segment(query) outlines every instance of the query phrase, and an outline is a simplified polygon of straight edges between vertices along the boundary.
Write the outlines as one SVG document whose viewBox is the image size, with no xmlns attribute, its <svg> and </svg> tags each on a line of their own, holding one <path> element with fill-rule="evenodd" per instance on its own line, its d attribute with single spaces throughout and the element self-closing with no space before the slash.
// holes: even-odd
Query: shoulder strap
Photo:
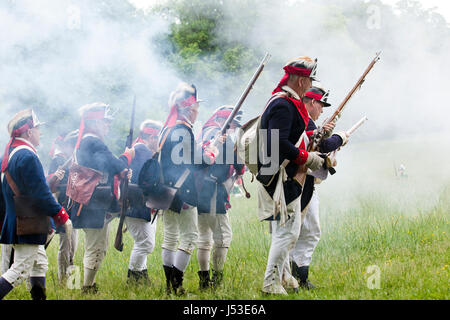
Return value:
<svg viewBox="0 0 450 320">
<path fill-rule="evenodd" d="M 5 176 L 7 180 L 8 183 L 13 191 L 13 192 L 15 195 L 16 196 L 20 196 L 21 194 L 16 184 L 10 175 L 8 171 L 5 171 Z"/>
<path fill-rule="evenodd" d="M 282 98 L 287 95 L 287 93 L 283 91 L 279 92 L 278 92 L 273 95 L 272 96 L 268 101 L 266 105 L 262 114 L 261 115 L 265 112 L 269 105 L 275 100 L 279 98 Z"/>
<path fill-rule="evenodd" d="M 7 169 L 4 174 L 6 178 L 8 183 L 16 196 L 20 196 L 21 194 L 16 184 L 10 175 Z M 28 146 L 24 145 L 16 147 L 11 153 L 10 153 L 8 161 L 9 162 L 13 155 L 17 152 L 23 149 L 26 149 L 30 151 L 34 154 L 36 153 Z"/>
<path fill-rule="evenodd" d="M 164 145 L 169 134 L 172 129 L 172 127 L 170 128 L 166 128 L 166 130 L 160 141 L 159 146 L 156 152 L 156 153 L 160 153 L 161 150 Z"/>
</svg>

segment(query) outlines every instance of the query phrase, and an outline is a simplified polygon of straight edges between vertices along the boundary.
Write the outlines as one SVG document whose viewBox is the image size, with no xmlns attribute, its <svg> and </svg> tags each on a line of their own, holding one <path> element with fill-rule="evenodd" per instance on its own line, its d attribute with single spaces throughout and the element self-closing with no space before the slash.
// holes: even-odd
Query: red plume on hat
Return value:
<svg viewBox="0 0 450 320">
<path fill-rule="evenodd" d="M 197 99 L 197 90 L 195 86 L 183 82 L 178 85 L 175 91 L 172 92 L 169 98 L 169 102 L 170 110 L 169 115 L 167 119 L 164 124 L 164 128 L 169 128 L 175 126 L 179 111 L 186 109 L 198 102 L 204 101 Z"/>
</svg>

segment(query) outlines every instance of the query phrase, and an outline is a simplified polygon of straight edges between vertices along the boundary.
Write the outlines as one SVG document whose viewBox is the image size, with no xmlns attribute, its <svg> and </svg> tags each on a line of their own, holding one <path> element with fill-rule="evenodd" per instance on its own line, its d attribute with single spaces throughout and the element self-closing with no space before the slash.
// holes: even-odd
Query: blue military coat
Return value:
<svg viewBox="0 0 450 320">
<path fill-rule="evenodd" d="M 11 177 L 16 184 L 21 194 L 29 196 L 36 199 L 42 210 L 50 217 L 55 216 L 61 210 L 61 206 L 57 203 L 48 187 L 42 165 L 36 153 L 29 148 L 16 147 L 21 149 L 14 153 L 10 158 L 7 169 Z M 47 234 L 18 236 L 16 232 L 16 216 L 13 196 L 14 194 L 7 181 L 3 176 L 1 185 L 5 203 L 6 212 L 0 238 L 0 243 L 7 244 L 37 244 L 42 245 L 46 243 Z M 13 151 L 14 150 L 10 150 L 10 155 Z"/>
<path fill-rule="evenodd" d="M 164 178 L 164 184 L 174 188 L 178 180 L 188 168 L 189 174 L 182 186 L 178 190 L 171 205 L 170 210 L 180 213 L 185 203 L 186 204 L 197 207 L 197 191 L 194 178 L 194 174 L 199 170 L 208 166 L 202 157 L 196 160 L 196 155 L 203 155 L 203 148 L 197 146 L 192 129 L 192 127 L 183 122 L 178 122 L 173 128 L 165 129 L 161 135 L 167 134 L 165 130 L 170 130 L 164 145 L 161 150 L 161 165 Z M 181 163 L 174 163 L 174 157 L 178 159 L 176 161 L 181 160 Z M 198 165 L 195 161 L 198 160 Z"/>
<path fill-rule="evenodd" d="M 243 169 L 243 165 L 237 163 L 237 156 L 234 152 L 233 159 L 233 163 L 227 165 L 227 151 L 233 150 L 234 143 L 228 135 L 225 143 L 219 147 L 219 157 L 216 161 L 216 163 L 204 169 L 202 174 L 198 176 L 198 184 L 199 188 L 198 193 L 198 214 L 209 213 L 213 210 L 211 201 L 215 193 L 216 197 L 215 210 L 216 214 L 225 214 L 230 207 L 229 195 L 224 184 L 225 181 L 231 177 L 235 170 L 240 173 Z M 203 130 L 203 143 L 206 143 L 210 141 L 217 135 L 221 128 L 219 127 L 208 127 Z"/>
<path fill-rule="evenodd" d="M 138 180 L 140 172 L 143 166 L 146 161 L 152 158 L 153 153 L 147 146 L 142 143 L 138 143 L 134 145 L 135 152 L 135 156 L 130 165 L 133 173 L 132 176 L 131 183 L 138 184 Z M 126 216 L 143 219 L 147 221 L 151 221 L 151 209 L 146 207 L 143 202 L 142 206 L 137 206 L 129 208 L 126 213 Z"/>
<path fill-rule="evenodd" d="M 102 140 L 98 137 L 92 134 L 87 134 L 82 139 L 79 148 L 76 153 L 76 157 L 79 165 L 94 169 L 103 173 L 104 179 L 96 189 L 91 200 L 87 206 L 83 206 L 81 210 L 78 214 L 80 204 L 77 203 L 69 204 L 70 212 L 70 217 L 74 228 L 103 228 L 104 224 L 105 216 L 107 212 L 118 212 L 120 209 L 117 200 L 113 194 L 113 187 L 114 175 L 118 174 L 127 168 L 127 161 L 124 156 L 122 160 L 114 156 Z M 105 207 L 105 203 L 97 203 L 94 199 L 96 190 L 100 187 L 109 187 L 110 194 L 108 198 L 109 203 Z"/>
</svg>

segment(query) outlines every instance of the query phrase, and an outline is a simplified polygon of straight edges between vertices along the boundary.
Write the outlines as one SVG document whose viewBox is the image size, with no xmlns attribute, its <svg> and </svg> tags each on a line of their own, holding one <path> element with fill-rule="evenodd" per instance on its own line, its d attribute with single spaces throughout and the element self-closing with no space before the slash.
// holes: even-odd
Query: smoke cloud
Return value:
<svg viewBox="0 0 450 320">
<path fill-rule="evenodd" d="M 265 52 L 270 52 L 272 58 L 243 106 L 246 120 L 261 112 L 272 91 L 283 75 L 282 67 L 289 59 L 302 55 L 318 58 L 318 77 L 329 91 L 332 107 L 325 110 L 318 124 L 333 112 L 363 72 L 378 51 L 382 51 L 381 58 L 346 108 L 335 130 L 347 130 L 364 115 L 370 119 L 352 137 L 350 143 L 339 152 L 338 174 L 319 187 L 323 194 L 333 194 L 343 202 L 357 191 L 386 194 L 392 189 L 385 184 L 394 179 L 396 167 L 403 162 L 410 176 L 409 182 L 423 187 L 409 193 L 416 199 L 422 199 L 421 195 L 438 194 L 438 186 L 448 182 L 450 176 L 448 162 L 449 129 L 447 123 L 450 113 L 445 95 L 448 84 L 450 38 L 448 23 L 437 13 L 414 14 L 417 2 L 401 1 L 395 9 L 378 1 L 333 0 L 327 1 L 244 1 L 231 0 L 222 2 L 223 18 L 215 30 L 218 43 L 233 41 L 242 43 L 255 53 L 255 69 Z M 137 97 L 137 122 L 146 118 L 164 121 L 168 113 L 167 99 L 180 80 L 195 83 L 201 98 L 205 99 L 196 129 L 219 105 L 236 103 L 250 77 L 248 72 L 221 75 L 214 79 L 202 78 L 182 79 L 156 47 L 160 39 L 168 34 L 171 21 L 146 11 L 145 28 L 142 22 L 144 12 L 138 11 L 126 1 L 18 0 L 0 2 L 0 106 L 2 114 L 0 121 L 0 144 L 5 145 L 7 138 L 6 124 L 14 113 L 26 107 L 33 107 L 41 119 L 49 124 L 45 130 L 42 149 L 49 150 L 52 139 L 64 128 L 75 129 L 78 125 L 77 107 L 101 100 L 117 110 L 116 117 L 128 117 L 134 93 Z M 110 139 L 118 145 L 128 128 L 119 128 Z M 120 8 L 127 13 L 121 19 L 114 15 Z M 349 188 L 342 193 L 342 184 Z M 216 63 L 207 59 L 204 63 Z"/>
</svg>

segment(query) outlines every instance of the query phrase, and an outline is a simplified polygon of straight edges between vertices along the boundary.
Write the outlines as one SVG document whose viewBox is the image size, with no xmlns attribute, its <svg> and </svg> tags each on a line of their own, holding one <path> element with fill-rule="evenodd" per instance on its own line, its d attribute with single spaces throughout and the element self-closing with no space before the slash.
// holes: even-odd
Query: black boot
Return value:
<svg viewBox="0 0 450 320">
<path fill-rule="evenodd" d="M 182 287 L 183 279 L 184 272 L 181 271 L 175 267 L 173 267 L 172 274 L 172 283 L 171 281 L 173 291 L 176 295 L 180 296 L 185 294 L 185 289 Z"/>
<path fill-rule="evenodd" d="M 148 273 L 147 269 L 143 269 L 145 270 L 140 271 L 140 279 L 144 284 L 149 285 L 150 283 L 149 276 L 148 278 Z"/>
<path fill-rule="evenodd" d="M 213 270 L 212 280 L 212 286 L 215 290 L 222 282 L 223 278 L 223 271 L 217 271 Z"/>
<path fill-rule="evenodd" d="M 97 294 L 98 292 L 98 287 L 96 283 L 92 284 L 94 285 L 88 286 L 83 286 L 82 289 L 82 294 Z"/>
<path fill-rule="evenodd" d="M 138 271 L 134 271 L 129 269 L 128 271 L 127 278 L 127 284 L 136 284 L 140 279 L 140 272 Z"/>
<path fill-rule="evenodd" d="M 30 293 L 33 301 L 42 301 L 46 300 L 46 289 L 40 286 L 40 285 L 36 285 L 31 288 Z"/>
<path fill-rule="evenodd" d="M 314 289 L 317 287 L 311 283 L 308 279 L 309 270 L 309 266 L 305 266 L 299 267 L 293 261 L 293 263 L 297 269 L 298 278 L 299 282 L 299 286 L 304 289 L 311 290 L 309 289 Z"/>
<path fill-rule="evenodd" d="M 291 273 L 294 278 L 299 282 L 300 282 L 300 274 L 298 265 L 294 262 L 296 261 L 291 260 Z"/>
<path fill-rule="evenodd" d="M 33 301 L 42 301 L 46 300 L 45 278 L 46 277 L 30 277 L 30 282 L 31 288 L 30 293 Z"/>
<path fill-rule="evenodd" d="M 199 279 L 199 290 L 201 290 L 201 291 L 209 289 L 211 287 L 211 283 L 210 274 L 209 270 L 205 271 L 198 271 Z"/>
<path fill-rule="evenodd" d="M 163 265 L 164 270 L 166 278 L 166 294 L 169 295 L 172 293 L 171 285 L 172 283 L 173 269 L 172 265 L 171 267 Z"/>
</svg>

